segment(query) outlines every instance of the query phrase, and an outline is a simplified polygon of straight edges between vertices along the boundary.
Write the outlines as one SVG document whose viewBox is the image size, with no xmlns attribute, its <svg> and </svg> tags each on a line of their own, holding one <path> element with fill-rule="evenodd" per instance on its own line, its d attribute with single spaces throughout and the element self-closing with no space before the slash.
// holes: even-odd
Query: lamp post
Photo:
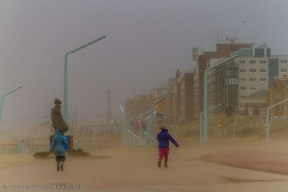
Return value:
<svg viewBox="0 0 288 192">
<path fill-rule="evenodd" d="M 27 120 L 28 119 L 32 118 L 34 115 L 32 115 L 26 118 L 25 118 L 20 121 L 21 125 L 19 126 L 21 130 L 21 133 L 23 133 L 23 131 L 22 130 L 23 128 L 22 128 L 23 121 Z M 22 135 L 22 134 L 21 135 Z"/>
<path fill-rule="evenodd" d="M 126 136 L 125 121 L 125 116 L 124 111 L 121 105 L 120 106 L 120 107 L 122 115 L 122 135 L 121 133 L 122 137 L 121 138 L 122 144 L 125 144 L 126 142 Z"/>
<path fill-rule="evenodd" d="M 106 114 L 110 112 L 112 110 L 108 110 L 108 111 L 96 116 L 96 117 L 98 120 L 98 125 L 99 123 L 99 117 Z M 109 123 L 109 122 L 108 121 L 108 123 Z"/>
<path fill-rule="evenodd" d="M 147 128 L 145 136 L 146 134 L 147 138 L 147 144 L 151 145 L 149 144 L 151 144 L 150 141 L 152 129 L 152 119 L 155 113 L 156 114 L 161 114 L 165 116 L 171 117 L 172 115 L 160 112 L 154 111 L 153 113 L 149 115 L 146 119 L 147 125 L 148 125 L 150 126 L 147 126 L 151 128 Z M 150 132 L 147 131 L 150 130 Z"/>
<path fill-rule="evenodd" d="M 176 130 L 176 137 L 178 140 L 178 131 L 179 123 L 180 121 L 185 119 L 185 117 L 180 116 L 177 123 Z"/>
<path fill-rule="evenodd" d="M 150 139 L 152 127 L 153 115 L 155 105 L 156 105 L 161 102 L 167 98 L 167 97 L 168 96 L 164 97 L 159 100 L 153 104 L 152 104 L 151 108 L 149 125 L 147 130 L 147 134 L 149 143 L 150 145 Z"/>
<path fill-rule="evenodd" d="M 35 132 L 35 136 L 36 134 L 35 139 L 37 145 L 38 143 L 38 135 L 37 126 L 35 126 L 34 130 Z M 43 126 L 49 125 L 48 126 L 50 125 L 49 124 L 53 123 L 51 121 L 47 121 L 49 122 L 45 122 L 38 125 Z M 48 128 L 49 128 L 50 127 L 48 127 Z M 49 133 L 49 130 L 48 131 Z"/>
<path fill-rule="evenodd" d="M 16 122 L 17 122 L 26 118 L 27 117 L 22 117 L 24 118 L 21 118 L 10 123 L 9 130 L 10 128 L 10 138 L 12 138 L 12 132 L 13 134 L 12 129 L 12 125 Z"/>
<path fill-rule="evenodd" d="M 208 71 L 209 71 L 223 64 L 224 63 L 234 59 L 234 58 L 238 57 L 238 55 L 234 55 L 234 56 L 227 58 L 222 61 L 216 65 L 212 67 L 207 68 L 204 73 L 204 144 L 207 144 L 208 140 L 208 108 L 208 99 L 207 101 L 208 96 L 207 85 Z"/>
<path fill-rule="evenodd" d="M 262 124 L 261 121 L 262 120 L 261 117 L 261 113 L 262 115 L 261 110 L 261 105 L 258 106 L 259 111 L 260 121 L 260 126 Z"/>
<path fill-rule="evenodd" d="M 200 145 L 201 147 L 203 142 L 202 141 L 202 136 L 203 138 L 202 134 L 203 130 L 202 129 L 202 117 L 204 112 L 203 110 L 200 114 Z M 223 104 L 218 104 L 218 105 L 211 107 L 206 111 L 208 111 L 217 107 Z"/>
<path fill-rule="evenodd" d="M 242 116 L 240 116 L 240 113 L 238 113 L 238 115 L 236 115 L 237 114 L 237 112 L 235 112 L 234 131 L 233 131 L 233 140 L 235 138 L 236 126 L 237 125 L 237 120 L 238 120 L 238 118 L 244 118 Z M 237 116 L 237 117 L 236 116 Z"/>
<path fill-rule="evenodd" d="M 64 63 L 64 102 L 63 100 L 64 106 L 64 112 L 63 117 L 65 122 L 67 123 L 68 121 L 68 89 L 67 80 L 68 78 L 67 67 L 68 69 L 67 65 L 68 55 L 80 50 L 81 49 L 82 49 L 105 38 L 107 36 L 103 36 L 99 38 L 86 44 L 79 47 L 73 50 L 68 52 L 65 54 Z"/>
<path fill-rule="evenodd" d="M 142 116 L 146 114 L 152 112 L 150 111 L 150 110 L 143 113 L 141 113 L 139 119 L 142 120 Z"/>
<path fill-rule="evenodd" d="M 21 88 L 23 86 L 20 86 L 7 92 L 3 94 L 1 98 L 0 109 L 0 121 L 1 123 L 2 111 L 4 99 L 5 96 Z"/>
<path fill-rule="evenodd" d="M 284 104 L 284 108 L 285 112 L 284 118 L 285 122 L 287 118 L 286 117 L 287 106 L 285 102 Z M 1 123 L 1 122 L 0 121 L 0 123 Z"/>
<path fill-rule="evenodd" d="M 54 133 L 54 130 L 52 122 L 51 114 L 49 114 L 47 115 L 42 117 L 37 120 L 39 120 L 47 117 L 50 116 L 50 126 L 51 124 L 50 129 L 51 135 L 55 134 Z"/>
<path fill-rule="evenodd" d="M 270 141 L 269 140 L 269 130 L 270 126 L 269 117 L 269 110 L 274 107 L 279 105 L 287 101 L 288 101 L 288 99 L 286 99 L 273 105 L 269 107 L 267 107 L 266 112 L 266 142 Z"/>
</svg>

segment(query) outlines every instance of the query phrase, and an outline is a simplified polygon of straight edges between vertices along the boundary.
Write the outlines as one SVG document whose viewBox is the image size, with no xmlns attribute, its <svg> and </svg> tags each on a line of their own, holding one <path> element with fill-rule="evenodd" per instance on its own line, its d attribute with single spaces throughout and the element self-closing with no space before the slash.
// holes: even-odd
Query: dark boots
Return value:
<svg viewBox="0 0 288 192">
<path fill-rule="evenodd" d="M 168 163 L 167 165 L 168 161 L 168 155 L 165 155 L 164 158 L 164 167 L 167 168 L 168 168 Z M 160 157 L 158 161 L 158 167 L 161 168 L 161 165 L 163 157 L 162 158 Z"/>
<path fill-rule="evenodd" d="M 161 166 L 162 160 L 158 160 L 158 167 L 161 168 Z"/>
<path fill-rule="evenodd" d="M 60 164 L 59 166 L 60 162 L 57 162 L 57 171 L 61 170 L 60 169 Z"/>
<path fill-rule="evenodd" d="M 64 162 L 60 162 L 60 166 L 62 172 L 63 170 Z"/>
<path fill-rule="evenodd" d="M 165 155 L 164 162 L 164 167 L 167 168 L 168 168 L 168 164 L 167 166 L 168 160 L 168 155 Z"/>
<path fill-rule="evenodd" d="M 61 169 L 62 172 L 64 169 L 63 164 L 64 166 L 64 162 L 60 161 L 62 162 L 57 162 L 57 171 L 59 171 Z"/>
</svg>

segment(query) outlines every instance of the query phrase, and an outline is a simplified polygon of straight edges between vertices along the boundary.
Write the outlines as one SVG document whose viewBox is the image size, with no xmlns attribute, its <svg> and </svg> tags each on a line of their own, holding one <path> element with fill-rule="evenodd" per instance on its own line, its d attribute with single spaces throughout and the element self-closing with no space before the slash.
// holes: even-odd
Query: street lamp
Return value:
<svg viewBox="0 0 288 192">
<path fill-rule="evenodd" d="M 207 144 L 208 140 L 208 99 L 207 101 L 208 96 L 207 85 L 208 71 L 209 71 L 223 64 L 224 63 L 234 59 L 240 55 L 235 55 L 226 59 L 225 59 L 218 64 L 212 67 L 207 68 L 204 73 L 204 144 Z"/>
<path fill-rule="evenodd" d="M 269 130 L 270 126 L 269 117 L 269 110 L 274 107 L 286 102 L 287 100 L 288 102 L 288 99 L 286 99 L 273 105 L 269 107 L 267 107 L 266 112 L 266 142 L 270 141 L 269 140 Z"/>
<path fill-rule="evenodd" d="M 23 122 L 24 121 L 33 117 L 35 115 L 32 115 L 28 117 L 23 119 L 20 121 L 21 125 L 19 126 L 21 130 L 20 129 L 21 132 L 22 137 L 23 135 L 23 130 L 22 126 Z"/>
<path fill-rule="evenodd" d="M 4 98 L 5 96 L 21 88 L 23 86 L 20 86 L 7 92 L 3 94 L 1 98 L 0 109 L 0 123 L 1 121 L 2 111 Z"/>
<path fill-rule="evenodd" d="M 287 107 L 286 103 L 284 103 L 284 107 L 285 113 L 284 119 L 286 122 L 287 117 L 286 116 Z"/>
<path fill-rule="evenodd" d="M 120 107 L 122 115 L 122 129 L 121 133 L 122 137 L 121 136 L 122 140 L 121 138 L 122 144 L 125 144 L 126 142 L 126 135 L 125 120 L 125 114 L 122 106 L 120 104 Z"/>
<path fill-rule="evenodd" d="M 147 131 L 147 132 L 149 144 L 150 144 L 150 139 L 152 127 L 153 115 L 154 110 L 154 106 L 161 102 L 167 98 L 167 97 L 168 96 L 164 97 L 159 100 L 153 104 L 152 104 L 151 108 L 150 112 L 151 110 L 150 117 L 149 125 Z"/>
<path fill-rule="evenodd" d="M 12 138 L 12 125 L 16 122 L 17 122 L 26 118 L 27 117 L 22 117 L 24 118 L 21 118 L 10 123 L 9 130 L 10 128 L 10 138 Z"/>
<path fill-rule="evenodd" d="M 36 134 L 35 139 L 37 145 L 38 143 L 38 130 L 36 125 L 34 128 L 35 136 Z M 49 125 L 48 126 L 48 133 L 49 131 L 49 126 L 50 124 L 50 127 L 52 122 L 50 121 L 45 122 L 38 125 L 43 126 Z"/>
<path fill-rule="evenodd" d="M 203 138 L 202 134 L 203 130 L 202 132 L 202 117 L 204 112 L 203 110 L 200 114 L 200 146 L 202 146 L 202 136 Z M 221 105 L 222 105 L 222 103 L 215 106 L 211 107 L 206 111 L 208 111 L 217 107 Z"/>
<path fill-rule="evenodd" d="M 182 117 L 180 116 L 177 123 L 176 130 L 176 138 L 178 138 L 178 128 L 180 120 L 184 120 L 185 118 L 186 117 Z"/>
<path fill-rule="evenodd" d="M 67 81 L 68 77 L 67 69 L 68 69 L 67 65 L 68 55 L 73 53 L 79 50 L 91 45 L 92 44 L 105 38 L 107 36 L 103 36 L 99 38 L 86 44 L 79 47 L 71 51 L 66 53 L 65 55 L 64 62 L 64 102 L 63 100 L 64 106 L 64 112 L 63 117 L 65 122 L 67 123 L 68 121 L 68 88 Z"/>
<path fill-rule="evenodd" d="M 142 116 L 151 112 L 150 110 L 148 111 L 147 111 L 143 113 L 142 112 L 139 116 L 139 119 L 142 119 Z"/>
<path fill-rule="evenodd" d="M 262 124 L 261 122 L 262 118 L 261 120 L 261 113 L 262 115 L 261 110 L 262 112 L 261 107 L 261 105 L 258 106 L 258 107 L 260 119 L 260 124 Z"/>
<path fill-rule="evenodd" d="M 104 115 L 110 112 L 112 110 L 108 110 L 108 111 L 103 113 L 96 116 L 97 120 L 98 125 L 99 123 L 99 117 Z M 108 121 L 108 123 L 109 123 L 109 122 Z"/>
<path fill-rule="evenodd" d="M 237 112 L 235 112 L 235 116 L 234 127 L 233 136 L 233 140 L 235 137 L 236 127 L 238 118 L 243 118 L 242 115 L 241 117 L 239 112 L 236 119 L 236 116 Z"/>
<path fill-rule="evenodd" d="M 152 127 L 152 119 L 155 113 L 156 114 L 161 114 L 165 116 L 171 117 L 172 115 L 160 112 L 155 111 L 147 117 L 146 120 L 147 125 L 149 125 L 144 133 L 147 138 L 146 137 L 147 143 L 148 144 L 150 145 L 151 143 L 150 144 L 151 139 L 152 135 L 151 137 Z M 162 101 L 161 100 L 162 100 L 166 99 L 165 98 L 161 99 L 159 102 L 158 100 L 158 103 Z M 149 130 L 150 132 L 147 131 Z"/>
</svg>

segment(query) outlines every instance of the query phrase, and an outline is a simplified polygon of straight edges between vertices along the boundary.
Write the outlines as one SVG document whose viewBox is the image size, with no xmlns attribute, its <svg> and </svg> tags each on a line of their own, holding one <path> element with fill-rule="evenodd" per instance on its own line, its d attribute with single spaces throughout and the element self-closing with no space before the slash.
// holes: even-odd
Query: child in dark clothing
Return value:
<svg viewBox="0 0 288 192">
<path fill-rule="evenodd" d="M 165 156 L 164 161 L 164 165 L 166 169 L 168 167 L 167 162 L 168 164 L 169 145 L 169 139 L 176 147 L 180 147 L 179 146 L 175 139 L 168 133 L 168 129 L 167 129 L 163 126 L 160 127 L 161 133 L 160 131 L 157 135 L 157 139 L 159 144 L 158 145 L 159 154 L 158 167 L 161 168 L 161 165 L 163 157 Z"/>
</svg>

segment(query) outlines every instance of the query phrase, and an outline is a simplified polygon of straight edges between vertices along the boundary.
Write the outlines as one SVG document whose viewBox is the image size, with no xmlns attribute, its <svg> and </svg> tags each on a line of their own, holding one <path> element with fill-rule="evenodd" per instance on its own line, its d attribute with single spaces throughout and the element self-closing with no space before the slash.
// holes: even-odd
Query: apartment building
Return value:
<svg viewBox="0 0 288 192">
<path fill-rule="evenodd" d="M 147 95 L 138 95 L 131 99 L 125 100 L 125 119 L 127 120 L 133 117 L 134 114 L 137 117 L 141 116 L 139 115 L 151 109 L 151 105 L 153 104 L 153 94 L 149 94 Z"/>
<path fill-rule="evenodd" d="M 151 106 L 158 101 L 164 97 L 166 97 L 166 99 L 157 104 L 153 109 L 158 112 L 153 118 L 153 124 L 156 125 L 160 124 L 171 125 L 176 125 L 178 120 L 177 115 L 179 112 L 179 105 L 178 98 L 179 100 L 178 91 L 178 78 L 169 78 L 168 83 L 163 84 L 161 87 L 155 88 L 153 90 L 153 94 L 138 96 L 138 95 L 131 99 L 125 100 L 125 116 L 126 120 L 132 118 L 134 114 L 138 118 L 143 113 L 142 120 L 145 120 L 150 113 L 143 114 L 144 113 L 151 110 Z M 180 76 L 179 70 L 177 70 L 177 74 Z"/>
<path fill-rule="evenodd" d="M 252 115 L 256 115 L 265 116 L 266 114 L 266 110 L 268 105 L 269 106 L 267 102 L 268 90 L 266 89 L 262 89 L 244 98 L 245 110 L 244 108 L 243 114 L 251 116 Z"/>
<path fill-rule="evenodd" d="M 174 125 L 176 125 L 177 120 L 176 116 L 177 117 L 176 113 L 177 107 L 176 109 L 177 104 L 176 102 L 177 98 L 176 91 L 176 78 L 169 78 L 167 93 L 167 99 L 165 101 L 165 107 L 164 112 L 171 115 L 171 118 L 169 118 L 169 124 Z"/>
<path fill-rule="evenodd" d="M 166 123 L 171 119 L 166 115 L 163 114 L 168 114 L 169 103 L 167 102 L 169 85 L 167 84 L 163 84 L 162 86 L 158 88 L 154 88 L 153 91 L 153 103 L 155 103 L 161 99 L 165 97 L 166 97 L 166 99 L 160 102 L 155 106 L 154 105 L 154 110 L 158 112 L 156 115 L 156 118 L 153 118 L 154 123 L 153 121 L 154 126 L 156 124 L 160 125 L 161 124 Z M 151 106 L 150 109 L 151 111 Z"/>
<path fill-rule="evenodd" d="M 237 43 L 235 39 L 236 38 L 227 38 L 227 36 L 225 40 L 215 39 L 213 39 L 204 43 L 202 46 L 197 49 L 192 49 L 192 59 L 196 61 L 196 64 L 194 78 L 194 88 L 193 92 L 194 96 L 193 95 L 194 100 L 193 105 L 193 112 L 194 118 L 199 118 L 199 115 L 202 110 L 203 112 L 204 100 L 204 73 L 207 68 L 209 64 L 209 60 L 213 58 L 226 58 L 231 56 L 231 53 L 246 47 L 250 48 L 249 47 L 253 44 L 241 43 Z"/>
<path fill-rule="evenodd" d="M 287 61 L 287 56 L 279 55 L 271 55 L 271 50 L 265 46 L 256 47 L 254 45 L 249 48 L 243 48 L 238 51 L 233 53 L 239 55 L 238 57 L 223 64 L 210 71 L 208 78 L 208 106 L 214 106 L 219 103 L 223 104 L 217 109 L 222 114 L 225 110 L 225 109 L 231 106 L 233 107 L 235 111 L 241 111 L 248 110 L 248 114 L 252 115 L 255 108 L 253 103 L 247 109 L 247 97 L 252 95 L 261 90 L 268 89 L 269 85 L 273 84 L 276 77 L 282 77 L 287 75 L 288 66 Z M 222 60 L 210 59 L 209 63 L 212 65 L 216 65 Z M 262 105 L 261 111 L 265 110 L 266 106 Z"/>
<path fill-rule="evenodd" d="M 276 77 L 274 83 L 269 86 L 268 93 L 268 100 L 267 102 L 269 106 L 271 106 L 280 102 L 286 99 L 288 99 L 288 80 L 287 76 L 285 77 Z M 287 110 L 288 102 L 285 102 L 270 109 L 269 114 L 270 112 L 270 117 L 271 115 L 276 116 L 287 116 Z"/>
<path fill-rule="evenodd" d="M 178 80 L 179 84 L 179 118 L 181 118 L 183 122 L 181 123 L 187 123 L 193 120 L 194 115 L 193 114 L 193 105 L 194 97 L 193 99 L 194 93 L 193 95 L 194 85 L 194 76 L 196 63 L 195 61 L 193 62 L 187 66 L 183 73 L 180 76 Z"/>
</svg>

